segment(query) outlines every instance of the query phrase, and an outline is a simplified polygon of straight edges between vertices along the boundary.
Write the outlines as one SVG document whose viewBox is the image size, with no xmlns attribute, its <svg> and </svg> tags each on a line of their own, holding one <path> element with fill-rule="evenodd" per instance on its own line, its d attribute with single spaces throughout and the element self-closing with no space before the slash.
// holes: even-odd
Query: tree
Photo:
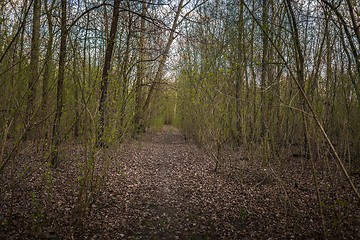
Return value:
<svg viewBox="0 0 360 240">
<path fill-rule="evenodd" d="M 244 138 L 242 134 L 243 129 L 242 124 L 243 117 L 241 111 L 243 106 L 242 106 L 243 92 L 244 94 L 243 88 L 244 84 L 245 62 L 245 47 L 244 40 L 245 36 L 244 27 L 244 5 L 242 1 L 239 2 L 239 10 L 238 29 L 237 52 L 236 67 L 237 65 L 236 71 L 235 94 L 235 111 L 236 139 L 238 146 Z"/>
<path fill-rule="evenodd" d="M 143 0 L 142 3 L 141 21 L 140 26 L 139 52 L 139 60 L 137 72 L 137 76 L 135 94 L 135 102 L 134 125 L 134 135 L 142 134 L 145 130 L 145 126 L 142 106 L 143 104 L 143 87 L 145 72 L 144 73 L 145 67 L 144 69 L 145 53 L 145 22 L 147 10 L 147 4 L 145 0 Z"/>
<path fill-rule="evenodd" d="M 54 121 L 52 130 L 51 153 L 51 159 L 50 164 L 55 167 L 57 166 L 58 162 L 58 148 L 61 140 L 60 129 L 61 118 L 63 113 L 64 97 L 64 86 L 65 70 L 67 42 L 67 24 L 66 26 L 67 20 L 67 0 L 61 0 L 61 21 L 60 52 L 60 56 L 58 69 L 57 86 L 56 108 Z"/>
<path fill-rule="evenodd" d="M 42 116 L 46 116 L 48 112 L 49 89 L 49 84 L 52 78 L 53 66 L 53 55 L 54 33 L 54 29 L 52 15 L 52 8 L 53 10 L 55 4 L 55 0 L 52 0 L 52 1 L 49 7 L 48 5 L 48 1 L 45 1 L 45 5 L 44 3 L 46 17 L 48 29 L 48 39 L 46 48 L 44 69 L 42 87 L 41 110 Z M 45 132 L 44 136 L 47 137 L 48 133 L 48 127 L 46 123 L 45 126 Z"/>
<path fill-rule="evenodd" d="M 109 73 L 115 40 L 116 33 L 118 24 L 119 14 L 120 0 L 115 0 L 114 5 L 110 31 L 109 38 L 107 41 L 107 44 L 105 52 L 105 59 L 102 74 L 101 87 L 99 103 L 99 119 L 97 136 L 96 143 L 97 146 L 100 147 L 104 146 L 104 142 L 105 120 L 106 104 L 107 96 L 109 81 Z"/>
<path fill-rule="evenodd" d="M 163 73 L 166 62 L 168 58 L 169 52 L 172 44 L 176 36 L 175 33 L 178 26 L 181 14 L 184 4 L 184 0 L 180 0 L 176 13 L 174 20 L 170 29 L 170 33 L 167 40 L 165 48 L 162 52 L 160 57 L 159 64 L 155 73 L 151 84 L 142 109 L 143 113 L 144 114 L 148 112 L 150 103 L 155 90 L 157 85 L 160 83 L 164 73 Z"/>
<path fill-rule="evenodd" d="M 31 119 L 35 109 L 34 103 L 36 95 L 36 88 L 39 78 L 39 65 L 40 31 L 40 22 L 41 4 L 41 0 L 34 0 L 33 7 L 33 20 L 31 46 L 30 67 L 29 65 L 30 71 L 30 75 L 28 83 L 28 89 L 26 119 L 27 125 L 31 125 Z"/>
</svg>

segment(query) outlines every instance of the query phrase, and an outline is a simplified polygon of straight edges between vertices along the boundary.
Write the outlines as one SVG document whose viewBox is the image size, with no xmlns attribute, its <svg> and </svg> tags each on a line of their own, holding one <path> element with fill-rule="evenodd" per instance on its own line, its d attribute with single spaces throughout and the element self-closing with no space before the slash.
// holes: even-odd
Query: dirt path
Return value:
<svg viewBox="0 0 360 240">
<path fill-rule="evenodd" d="M 220 173 L 214 173 L 214 163 L 207 153 L 190 141 L 186 141 L 177 129 L 165 125 L 162 131 L 146 133 L 141 139 L 111 147 L 105 151 L 103 156 L 97 155 L 97 164 L 101 165 L 101 159 L 106 159 L 110 165 L 104 186 L 96 197 L 89 215 L 85 216 L 80 228 L 73 225 L 79 193 L 79 182 L 80 170 L 85 158 L 83 145 L 64 145 L 62 165 L 54 171 L 49 169 L 39 160 L 30 161 L 36 154 L 35 150 L 24 150 L 15 161 L 12 169 L 20 169 L 21 164 L 29 163 L 30 169 L 39 169 L 25 181 L 11 191 L 6 187 L 11 185 L 10 176 L 2 176 L 0 207 L 0 239 L 37 239 L 41 238 L 62 239 L 264 239 L 322 239 L 322 229 L 310 166 L 304 159 L 285 158 L 282 165 L 276 166 L 277 159 L 273 159 L 271 164 L 264 164 L 262 160 L 256 158 L 256 153 L 248 157 L 242 156 L 243 153 L 227 151 L 223 153 L 226 160 Z M 350 188 L 334 164 L 329 166 L 333 172 L 320 171 L 322 162 L 318 161 L 318 177 L 328 239 L 360 239 L 360 211 L 358 202 L 351 193 Z M 360 187 L 360 178 L 354 178 L 356 184 Z M 19 170 L 19 174 L 23 174 L 23 170 Z M 23 169 L 29 169 L 26 164 Z"/>
<path fill-rule="evenodd" d="M 132 144 L 126 149 L 126 156 L 121 156 L 117 159 L 124 159 L 118 168 L 119 173 L 112 173 L 102 199 L 98 201 L 93 210 L 94 215 L 91 219 L 97 219 L 106 224 L 97 226 L 99 228 L 98 237 L 103 233 L 100 229 L 106 227 L 110 235 L 118 236 L 131 239 L 198 239 L 235 238 L 244 233 L 248 213 L 246 212 L 247 198 L 236 185 L 232 185 L 224 179 L 213 172 L 214 166 L 212 161 L 192 143 L 185 142 L 178 130 L 165 126 L 163 131 L 155 133 L 146 134 L 136 145 Z M 114 222 L 107 222 L 107 219 L 119 219 Z"/>
<path fill-rule="evenodd" d="M 125 145 L 121 151 L 116 151 L 111 172 L 102 196 L 96 203 L 88 222 L 88 236 L 93 238 L 154 239 L 322 239 L 322 229 L 309 166 L 303 163 L 293 161 L 278 174 L 248 161 L 239 153 L 228 157 L 230 159 L 224 167 L 222 173 L 215 173 L 213 160 L 192 142 L 186 142 L 177 129 L 165 126 L 163 131 L 146 133 L 138 142 Z M 324 193 L 329 193 L 329 199 L 323 199 L 329 238 L 356 239 L 360 234 L 359 226 L 360 217 L 352 214 L 359 211 L 359 207 L 351 204 L 351 196 L 342 196 L 331 192 L 336 191 L 325 178 L 319 181 Z M 343 206 L 334 204 L 338 198 L 347 203 Z M 335 186 L 345 189 L 339 180 Z"/>
<path fill-rule="evenodd" d="M 89 220 L 93 224 L 90 228 L 89 236 L 94 236 L 100 238 L 113 236 L 130 239 L 267 239 L 271 237 L 292 238 L 305 236 L 310 237 L 319 237 L 321 230 L 320 226 L 314 226 L 311 221 L 316 221 L 316 210 L 312 209 L 302 213 L 299 219 L 294 220 L 291 216 L 300 212 L 296 209 L 290 209 L 281 187 L 276 184 L 269 174 L 262 169 L 256 169 L 248 167 L 242 168 L 241 179 L 235 177 L 240 172 L 230 172 L 241 164 L 238 159 L 236 166 L 221 174 L 214 173 L 214 164 L 210 157 L 201 150 L 194 143 L 186 142 L 177 129 L 165 126 L 163 131 L 147 133 L 141 140 L 124 147 L 124 151 L 118 151 L 119 156 L 114 156 L 117 172 L 111 172 L 102 196 L 96 203 Z"/>
</svg>

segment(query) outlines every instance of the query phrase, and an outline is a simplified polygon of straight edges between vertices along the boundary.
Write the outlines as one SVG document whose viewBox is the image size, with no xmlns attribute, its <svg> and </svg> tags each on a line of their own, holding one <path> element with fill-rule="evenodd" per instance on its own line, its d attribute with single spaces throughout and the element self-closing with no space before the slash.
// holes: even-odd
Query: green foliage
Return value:
<svg viewBox="0 0 360 240">
<path fill-rule="evenodd" d="M 176 92 L 170 88 L 166 89 L 162 90 L 164 91 L 158 93 L 157 97 L 157 101 L 153 104 L 151 113 L 150 118 L 150 127 L 154 128 L 155 129 L 161 129 L 163 125 L 173 125 L 179 120 L 176 120 L 177 116 L 176 114 L 177 108 L 177 101 Z"/>
<path fill-rule="evenodd" d="M 154 118 L 151 120 L 151 126 L 150 124 L 151 128 L 152 128 L 156 130 L 161 130 L 163 126 L 165 123 L 165 119 L 161 116 Z"/>
</svg>

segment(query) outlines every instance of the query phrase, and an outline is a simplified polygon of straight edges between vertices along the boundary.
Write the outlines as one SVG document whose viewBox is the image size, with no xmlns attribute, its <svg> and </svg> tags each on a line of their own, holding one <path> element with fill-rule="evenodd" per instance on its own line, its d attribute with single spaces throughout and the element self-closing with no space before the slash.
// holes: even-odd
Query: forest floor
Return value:
<svg viewBox="0 0 360 240">
<path fill-rule="evenodd" d="M 50 169 L 39 155 L 39 149 L 31 144 L 23 145 L 19 154 L 0 178 L 0 239 L 212 239 L 323 239 L 322 222 L 310 163 L 300 157 L 294 158 L 290 151 L 281 161 L 273 160 L 266 162 L 260 159 L 261 153 L 247 153 L 243 150 L 223 150 L 223 164 L 219 172 L 214 171 L 215 164 L 210 154 L 193 142 L 185 139 L 177 129 L 165 125 L 162 131 L 150 131 L 140 138 L 96 152 L 93 159 L 87 155 L 83 145 L 65 144 L 61 150 L 63 154 L 60 165 L 54 170 Z M 360 239 L 360 204 L 335 164 L 331 162 L 317 161 L 315 167 L 321 198 L 326 236 L 330 239 Z M 93 171 L 86 171 L 86 158 L 96 163 Z M 360 177 L 355 173 L 352 177 L 357 187 L 360 188 Z M 85 181 L 92 175 L 94 181 Z"/>
</svg>

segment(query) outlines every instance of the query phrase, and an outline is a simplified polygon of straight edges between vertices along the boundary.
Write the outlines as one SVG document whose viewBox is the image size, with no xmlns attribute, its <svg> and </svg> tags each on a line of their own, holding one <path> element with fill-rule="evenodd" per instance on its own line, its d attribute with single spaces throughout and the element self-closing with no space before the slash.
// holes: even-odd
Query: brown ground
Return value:
<svg viewBox="0 0 360 240">
<path fill-rule="evenodd" d="M 210 155 L 190 141 L 185 141 L 177 129 L 165 126 L 162 132 L 148 132 L 139 140 L 112 147 L 95 154 L 96 167 L 94 171 L 95 181 L 87 186 L 87 190 L 92 189 L 93 194 L 89 196 L 91 209 L 81 216 L 79 209 L 80 184 L 84 178 L 80 172 L 86 159 L 85 150 L 81 145 L 69 144 L 62 148 L 63 156 L 61 164 L 56 170 L 50 170 L 39 155 L 39 149 L 31 144 L 26 145 L 12 164 L 0 178 L 0 239 L 251 239 L 322 239 L 322 228 L 311 170 L 311 165 L 301 158 L 287 157 L 280 166 L 279 161 L 273 160 L 271 165 L 257 159 L 255 152 L 251 157 L 243 152 L 224 151 L 224 163 L 220 173 L 214 173 L 214 162 Z M 329 239 L 360 239 L 360 204 L 334 164 L 330 162 L 324 170 L 324 162 L 317 162 L 316 165 L 325 219 L 326 235 Z M 357 187 L 360 188 L 360 176 L 354 173 L 353 178 Z"/>
</svg>

